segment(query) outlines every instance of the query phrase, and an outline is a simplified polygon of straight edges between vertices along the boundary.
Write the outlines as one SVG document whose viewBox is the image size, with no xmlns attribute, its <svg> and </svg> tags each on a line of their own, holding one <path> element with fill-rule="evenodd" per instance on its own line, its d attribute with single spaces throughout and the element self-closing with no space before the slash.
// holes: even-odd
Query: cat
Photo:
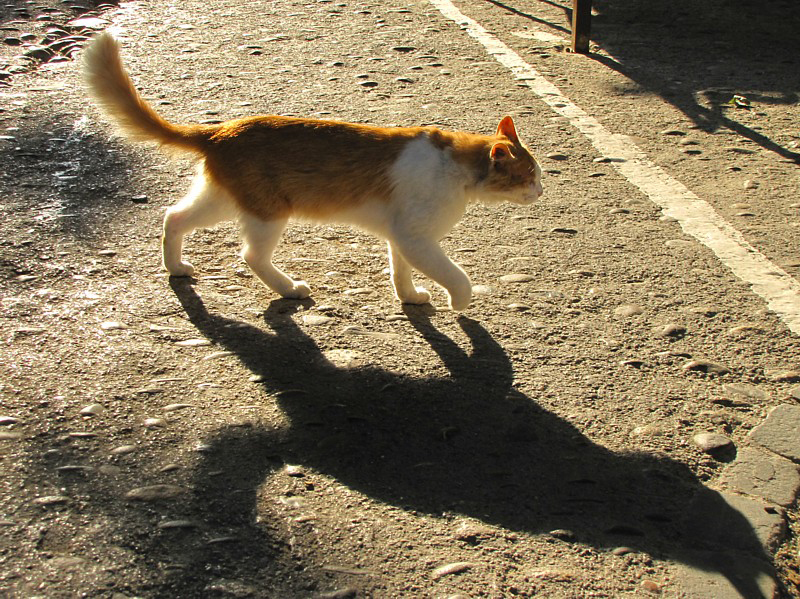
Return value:
<svg viewBox="0 0 800 599">
<path fill-rule="evenodd" d="M 109 33 L 103 33 L 86 49 L 84 65 L 85 78 L 95 102 L 129 139 L 151 141 L 200 156 L 200 164 L 189 193 L 165 213 L 162 242 L 163 264 L 172 277 L 192 277 L 195 267 L 182 259 L 183 237 L 194 230 L 238 218 L 243 239 L 242 257 L 263 283 L 283 298 L 306 299 L 311 293 L 305 281 L 293 280 L 272 263 L 273 253 L 289 218 L 354 225 L 387 240 L 391 280 L 397 297 L 402 303 L 423 304 L 430 302 L 430 293 L 412 282 L 412 267 L 446 289 L 451 310 L 465 310 L 471 303 L 472 287 L 467 274 L 446 255 L 438 243 L 462 217 L 469 202 L 479 200 L 488 203 L 504 201 L 527 205 L 542 196 L 541 168 L 520 139 L 511 116 L 501 120 L 494 135 L 448 132 L 432 127 L 383 127 L 334 121 L 266 115 L 240 118 L 217 124 L 174 124 L 166 121 L 140 96 L 121 62 L 119 42 Z"/>
</svg>

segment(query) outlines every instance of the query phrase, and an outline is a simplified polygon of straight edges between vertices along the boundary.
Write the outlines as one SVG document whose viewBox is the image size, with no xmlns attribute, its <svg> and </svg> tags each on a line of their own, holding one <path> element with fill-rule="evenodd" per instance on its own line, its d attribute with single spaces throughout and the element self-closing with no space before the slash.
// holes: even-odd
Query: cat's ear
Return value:
<svg viewBox="0 0 800 599">
<path fill-rule="evenodd" d="M 495 143 L 491 148 L 490 152 L 490 156 L 492 160 L 497 161 L 502 161 L 515 158 L 508 144 L 502 143 Z"/>
<path fill-rule="evenodd" d="M 505 116 L 500 122 L 497 129 L 496 135 L 500 136 L 504 136 L 514 143 L 519 143 L 519 139 L 512 118 L 509 116 Z"/>
</svg>

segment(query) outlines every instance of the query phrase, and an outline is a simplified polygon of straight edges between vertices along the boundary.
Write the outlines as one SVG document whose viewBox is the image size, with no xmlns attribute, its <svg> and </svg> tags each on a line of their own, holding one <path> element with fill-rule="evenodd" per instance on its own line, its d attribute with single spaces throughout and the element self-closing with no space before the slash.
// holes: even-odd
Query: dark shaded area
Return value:
<svg viewBox="0 0 800 599">
<path fill-rule="evenodd" d="M 473 344 L 469 356 L 431 324 L 421 308 L 407 310 L 412 324 L 437 352 L 451 374 L 443 379 L 411 379 L 374 367 L 338 369 L 325 360 L 316 344 L 290 318 L 299 303 L 275 300 L 264 314 L 267 331 L 209 313 L 187 280 L 172 279 L 172 286 L 193 323 L 206 337 L 234 352 L 252 372 L 263 377 L 292 423 L 288 429 L 225 427 L 211 438 L 195 477 L 195 492 L 191 505 L 182 506 L 216 530 L 232 530 L 244 541 L 229 555 L 212 548 L 193 548 L 193 565 L 168 583 L 169 592 L 192 597 L 209 584 L 203 568 L 211 567 L 218 576 L 250 574 L 255 581 L 287 553 L 269 534 L 269 522 L 256 523 L 257 490 L 262 482 L 285 462 L 300 464 L 332 477 L 378 501 L 430 514 L 459 513 L 514 531 L 540 533 L 562 528 L 575 532 L 577 542 L 603 549 L 624 545 L 652 554 L 724 573 L 745 597 L 763 597 L 754 580 L 772 569 L 749 523 L 715 492 L 705 489 L 685 466 L 666 457 L 644 454 L 617 454 L 594 444 L 573 426 L 514 389 L 512 367 L 505 352 L 478 322 L 462 317 L 458 322 Z M 160 541 L 155 539 L 146 554 L 157 561 Z M 315 589 L 314 572 L 297 572 L 305 577 Z M 699 519 L 708 524 L 701 533 L 691 525 Z"/>
<path fill-rule="evenodd" d="M 72 3 L 65 3 L 58 0 L 39 0 L 32 4 L 24 0 L 5 0 L 0 6 L 0 25 L 7 25 L 9 21 L 27 20 L 38 16 L 45 17 L 49 15 L 55 21 L 60 21 L 61 14 L 73 17 L 95 10 L 102 10 L 114 7 L 119 4 L 118 0 L 77 0 Z"/>
<path fill-rule="evenodd" d="M 593 58 L 636 82 L 644 93 L 656 93 L 680 110 L 704 131 L 711 132 L 727 128 L 790 161 L 800 162 L 800 154 L 759 131 L 756 126 L 739 123 L 740 111 L 758 111 L 758 105 L 793 105 L 799 101 L 800 79 L 800 54 L 797 50 L 800 4 L 792 0 L 769 0 L 762 2 L 742 2 L 731 0 L 678 0 L 668 3 L 650 2 L 646 0 L 595 0 L 596 15 L 592 23 L 592 40 L 617 60 L 594 53 Z M 754 106 L 749 109 L 728 106 L 734 94 L 744 95 Z"/>
</svg>

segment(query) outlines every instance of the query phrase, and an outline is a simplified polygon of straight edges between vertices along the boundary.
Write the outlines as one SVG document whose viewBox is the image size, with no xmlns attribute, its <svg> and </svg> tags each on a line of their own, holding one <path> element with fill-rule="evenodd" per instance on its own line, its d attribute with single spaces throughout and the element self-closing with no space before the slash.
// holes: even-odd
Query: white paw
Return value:
<svg viewBox="0 0 800 599">
<path fill-rule="evenodd" d="M 178 277 L 190 277 L 194 275 L 195 270 L 192 264 L 187 262 L 181 262 L 176 265 L 173 265 L 167 268 L 171 276 Z"/>
<path fill-rule="evenodd" d="M 418 305 L 430 303 L 431 295 L 425 288 L 421 287 L 417 287 L 414 293 L 403 297 L 401 301 L 404 303 Z"/>
<path fill-rule="evenodd" d="M 470 305 L 471 301 L 471 296 L 467 296 L 462 298 L 456 298 L 451 296 L 449 303 L 450 308 L 455 311 L 462 311 L 468 309 Z"/>
<path fill-rule="evenodd" d="M 283 293 L 282 296 L 287 299 L 305 299 L 309 297 L 311 293 L 311 291 L 309 287 L 305 281 L 295 281 L 292 289 L 289 290 Z"/>
</svg>

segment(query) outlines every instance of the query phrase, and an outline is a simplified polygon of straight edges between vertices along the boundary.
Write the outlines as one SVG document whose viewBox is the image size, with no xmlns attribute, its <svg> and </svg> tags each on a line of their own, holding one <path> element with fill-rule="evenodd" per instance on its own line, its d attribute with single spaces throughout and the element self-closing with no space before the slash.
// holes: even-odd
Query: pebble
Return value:
<svg viewBox="0 0 800 599">
<path fill-rule="evenodd" d="M 370 331 L 358 326 L 352 325 L 344 328 L 343 331 L 344 334 L 369 337 L 386 340 L 401 338 L 400 335 L 395 333 L 386 333 Z"/>
<path fill-rule="evenodd" d="M 693 442 L 703 451 L 709 454 L 713 454 L 733 446 L 733 442 L 727 437 L 721 434 L 715 433 L 698 433 L 693 438 Z"/>
<path fill-rule="evenodd" d="M 79 414 L 83 416 L 94 416 L 98 415 L 104 411 L 104 407 L 99 403 L 95 403 L 87 406 L 80 410 Z"/>
<path fill-rule="evenodd" d="M 182 341 L 176 342 L 176 345 L 184 347 L 194 347 L 205 346 L 212 345 L 210 341 L 206 339 L 189 339 Z"/>
<path fill-rule="evenodd" d="M 147 428 L 161 427 L 166 426 L 166 421 L 161 418 L 148 418 L 144 420 L 144 427 Z"/>
<path fill-rule="evenodd" d="M 357 595 L 357 589 L 350 587 L 344 587 L 346 588 L 337 589 L 332 591 L 326 592 L 321 593 L 315 596 L 318 599 L 354 599 Z"/>
<path fill-rule="evenodd" d="M 578 232 L 576 229 L 564 227 L 555 227 L 550 229 L 550 233 L 554 233 L 570 235 L 574 235 Z"/>
<path fill-rule="evenodd" d="M 760 184 L 756 181 L 752 180 L 746 180 L 744 183 L 744 189 L 747 190 L 751 190 L 756 189 L 758 188 Z"/>
<path fill-rule="evenodd" d="M 166 521 L 158 522 L 157 527 L 160 529 L 180 529 L 195 528 L 199 526 L 196 522 L 189 520 L 170 520 Z"/>
<path fill-rule="evenodd" d="M 656 334 L 661 337 L 677 338 L 681 338 L 686 334 L 687 330 L 684 326 L 673 323 L 669 323 L 662 326 L 656 329 Z"/>
<path fill-rule="evenodd" d="M 662 135 L 675 136 L 685 136 L 686 132 L 676 129 L 667 129 L 660 132 Z"/>
<path fill-rule="evenodd" d="M 174 404 L 169 404 L 163 407 L 163 411 L 167 412 L 171 412 L 194 407 L 196 406 L 194 404 L 182 403 L 172 403 Z"/>
<path fill-rule="evenodd" d="M 378 86 L 380 84 L 377 82 L 369 80 L 365 81 L 362 81 L 357 84 L 365 88 L 373 88 Z"/>
<path fill-rule="evenodd" d="M 76 431 L 68 433 L 68 436 L 72 438 L 93 438 L 98 436 L 98 434 L 93 432 L 85 431 Z"/>
<path fill-rule="evenodd" d="M 221 357 L 225 357 L 234 355 L 234 352 L 228 351 L 218 351 L 202 358 L 203 361 L 221 358 Z"/>
<path fill-rule="evenodd" d="M 676 239 L 668 240 L 664 243 L 668 247 L 682 249 L 687 249 L 696 245 L 694 242 L 688 240 Z"/>
<path fill-rule="evenodd" d="M 574 532 L 570 530 L 566 529 L 556 529 L 549 532 L 549 535 L 555 538 L 566 541 L 573 541 L 577 538 Z"/>
<path fill-rule="evenodd" d="M 106 321 L 101 324 L 101 330 L 121 330 L 126 329 L 129 327 L 121 322 L 115 321 Z"/>
<path fill-rule="evenodd" d="M 331 317 L 318 314 L 311 313 L 309 314 L 304 314 L 302 318 L 303 323 L 308 326 L 320 326 L 328 324 L 335 319 Z"/>
<path fill-rule="evenodd" d="M 684 365 L 683 368 L 686 371 L 697 371 L 712 374 L 722 375 L 727 374 L 731 371 L 728 368 L 718 363 L 700 359 L 692 360 Z"/>
<path fill-rule="evenodd" d="M 729 335 L 737 335 L 749 333 L 762 333 L 763 329 L 757 325 L 751 324 L 746 324 L 733 327 L 727 331 Z"/>
<path fill-rule="evenodd" d="M 455 562 L 437 568 L 432 572 L 432 576 L 435 580 L 446 576 L 463 572 L 468 570 L 475 566 L 470 562 Z"/>
<path fill-rule="evenodd" d="M 509 310 L 518 311 L 527 311 L 531 309 L 531 306 L 527 305 L 528 304 L 516 303 L 511 303 L 506 306 Z"/>
<path fill-rule="evenodd" d="M 62 466 L 56 468 L 56 471 L 61 472 L 82 472 L 91 471 L 93 468 L 90 466 L 74 464 L 70 464 Z"/>
<path fill-rule="evenodd" d="M 739 383 L 734 384 L 726 384 L 721 387 L 722 391 L 725 395 L 750 400 L 765 400 L 769 397 L 768 393 L 754 385 Z"/>
<path fill-rule="evenodd" d="M 110 455 L 124 455 L 136 451 L 137 447 L 134 445 L 123 445 L 115 448 L 110 451 Z"/>
<path fill-rule="evenodd" d="M 612 554 L 616 556 L 621 556 L 632 553 L 635 553 L 635 550 L 629 547 L 625 546 L 621 546 L 612 550 Z"/>
<path fill-rule="evenodd" d="M 642 580 L 641 585 L 642 589 L 650 593 L 657 594 L 661 594 L 662 590 L 661 585 L 653 581 L 649 580 Z"/>
<path fill-rule="evenodd" d="M 287 464 L 284 470 L 287 475 L 291 477 L 304 477 L 305 473 L 301 467 L 296 465 L 291 465 Z"/>
<path fill-rule="evenodd" d="M 68 497 L 60 495 L 52 495 L 50 496 L 45 496 L 34 499 L 35 504 L 48 506 L 49 505 L 55 505 L 67 503 L 70 499 Z"/>
<path fill-rule="evenodd" d="M 631 212 L 627 209 L 623 208 L 615 208 L 610 210 L 609 209 L 609 214 L 628 214 Z"/>
<path fill-rule="evenodd" d="M 766 369 L 765 373 L 767 377 L 771 382 L 794 383 L 800 382 L 800 371 L 796 370 L 772 369 Z"/>
<path fill-rule="evenodd" d="M 171 499 L 174 499 L 187 492 L 187 488 L 176 485 L 162 484 L 134 488 L 125 494 L 126 499 L 148 502 Z"/>
<path fill-rule="evenodd" d="M 355 288 L 349 289 L 344 291 L 344 294 L 349 296 L 360 295 L 364 295 L 371 294 L 375 291 L 370 288 Z"/>
<path fill-rule="evenodd" d="M 16 424 L 20 422 L 19 418 L 8 416 L 0 416 L 0 426 L 6 426 Z"/>
<path fill-rule="evenodd" d="M 628 317 L 633 316 L 640 315 L 644 313 L 644 309 L 640 306 L 633 304 L 623 304 L 614 309 L 614 313 L 619 316 Z"/>
<path fill-rule="evenodd" d="M 555 152 L 546 155 L 546 158 L 556 161 L 563 161 L 568 159 L 568 156 L 566 154 Z"/>
<path fill-rule="evenodd" d="M 506 283 L 525 283 L 533 281 L 537 279 L 532 275 L 527 274 L 515 273 L 501 276 L 499 281 Z"/>
</svg>

